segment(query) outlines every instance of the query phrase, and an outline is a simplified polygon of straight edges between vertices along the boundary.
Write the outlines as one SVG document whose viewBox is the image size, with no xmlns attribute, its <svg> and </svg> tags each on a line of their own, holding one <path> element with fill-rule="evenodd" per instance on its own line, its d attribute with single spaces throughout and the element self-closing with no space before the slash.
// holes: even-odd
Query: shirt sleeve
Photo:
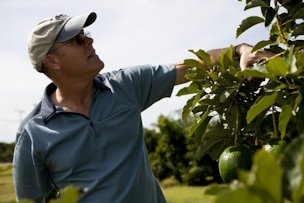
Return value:
<svg viewBox="0 0 304 203">
<path fill-rule="evenodd" d="M 143 111 L 157 101 L 165 97 L 170 97 L 172 93 L 174 87 L 176 76 L 176 70 L 174 64 L 170 65 L 160 65 L 154 66 L 150 65 L 138 66 L 127 68 L 124 72 L 124 77 L 129 79 L 131 84 L 136 98 L 142 110 Z M 133 90 L 128 90 L 131 91 Z"/>
<path fill-rule="evenodd" d="M 13 163 L 14 168 L 13 169 L 13 175 L 16 195 L 17 201 L 27 198 L 35 201 L 36 202 L 42 202 L 44 198 L 45 191 L 48 184 L 47 179 L 47 174 L 43 174 L 43 171 L 39 174 L 37 171 L 37 167 L 35 167 L 31 151 L 32 147 L 31 141 L 28 135 L 24 134 L 20 135 L 15 147 Z"/>
</svg>

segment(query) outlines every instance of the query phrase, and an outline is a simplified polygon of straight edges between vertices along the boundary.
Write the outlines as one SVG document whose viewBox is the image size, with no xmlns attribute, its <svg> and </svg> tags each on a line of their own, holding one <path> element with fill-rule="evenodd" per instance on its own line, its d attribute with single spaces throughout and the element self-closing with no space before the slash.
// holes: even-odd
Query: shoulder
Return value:
<svg viewBox="0 0 304 203">
<path fill-rule="evenodd" d="M 152 76 L 156 74 L 164 74 L 175 71 L 175 64 L 161 65 L 160 64 L 156 65 L 144 64 L 145 65 L 128 66 L 130 67 L 123 68 L 109 72 L 106 72 L 97 76 L 101 81 L 110 80 L 120 78 L 128 78 L 136 76 L 144 76 L 149 75 L 147 76 Z"/>
<path fill-rule="evenodd" d="M 41 101 L 39 104 L 35 106 L 35 107 L 21 122 L 18 128 L 18 129 L 15 142 L 17 143 L 20 138 L 21 135 L 25 133 L 25 130 L 28 125 L 32 125 L 31 123 L 33 119 L 37 117 L 39 114 L 40 116 L 41 110 L 40 111 L 41 107 Z"/>
</svg>

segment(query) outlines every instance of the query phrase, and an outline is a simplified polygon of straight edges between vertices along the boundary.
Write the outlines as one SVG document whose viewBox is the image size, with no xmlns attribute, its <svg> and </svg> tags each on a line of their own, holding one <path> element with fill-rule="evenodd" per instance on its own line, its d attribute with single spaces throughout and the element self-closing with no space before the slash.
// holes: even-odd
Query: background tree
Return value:
<svg viewBox="0 0 304 203">
<path fill-rule="evenodd" d="M 146 145 L 149 153 L 149 157 L 153 172 L 158 179 L 161 180 L 172 178 L 183 184 L 192 185 L 205 185 L 211 182 L 217 182 L 221 181 L 218 174 L 217 162 L 211 159 L 209 155 L 200 160 L 195 160 L 195 155 L 196 143 L 193 137 L 188 136 L 189 126 L 193 119 L 194 118 L 189 118 L 185 123 L 180 119 L 174 119 L 169 117 L 161 116 L 160 115 L 154 129 L 145 129 L 145 133 L 144 133 Z"/>
</svg>

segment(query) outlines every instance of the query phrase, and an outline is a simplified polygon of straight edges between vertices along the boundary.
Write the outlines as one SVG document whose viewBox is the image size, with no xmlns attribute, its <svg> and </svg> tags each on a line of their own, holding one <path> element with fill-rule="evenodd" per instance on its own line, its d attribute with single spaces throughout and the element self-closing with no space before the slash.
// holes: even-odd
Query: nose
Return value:
<svg viewBox="0 0 304 203">
<path fill-rule="evenodd" d="M 92 45 L 94 41 L 92 37 L 90 36 L 85 36 L 85 45 L 86 47 Z"/>
</svg>

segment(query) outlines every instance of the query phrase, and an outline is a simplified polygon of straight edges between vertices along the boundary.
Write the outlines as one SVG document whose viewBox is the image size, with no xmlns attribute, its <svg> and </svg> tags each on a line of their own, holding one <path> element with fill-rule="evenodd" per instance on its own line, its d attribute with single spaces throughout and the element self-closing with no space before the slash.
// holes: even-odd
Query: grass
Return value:
<svg viewBox="0 0 304 203">
<path fill-rule="evenodd" d="M 211 203 L 213 198 L 204 194 L 205 187 L 196 187 L 186 186 L 174 185 L 176 186 L 165 187 L 162 189 L 168 203 Z M 4 170 L 6 171 L 0 173 L 0 203 L 4 203 L 15 202 L 15 196 L 13 182 L 12 174 L 11 170 Z M 0 163 L 0 168 L 6 167 L 5 165 L 1 164 Z"/>
<path fill-rule="evenodd" d="M 15 201 L 14 184 L 13 186 L 12 171 L 10 170 L 5 170 L 5 171 L 0 173 L 0 202 L 3 203 L 13 202 Z M 4 168 L 10 165 L 4 164 L 0 164 L 1 168 Z"/>
<path fill-rule="evenodd" d="M 201 187 L 195 186 L 197 187 L 191 186 L 174 186 L 170 187 L 163 189 L 163 192 L 165 196 L 168 203 L 211 203 L 214 199 L 210 196 L 204 194 L 205 187 L 199 186 Z"/>
</svg>

